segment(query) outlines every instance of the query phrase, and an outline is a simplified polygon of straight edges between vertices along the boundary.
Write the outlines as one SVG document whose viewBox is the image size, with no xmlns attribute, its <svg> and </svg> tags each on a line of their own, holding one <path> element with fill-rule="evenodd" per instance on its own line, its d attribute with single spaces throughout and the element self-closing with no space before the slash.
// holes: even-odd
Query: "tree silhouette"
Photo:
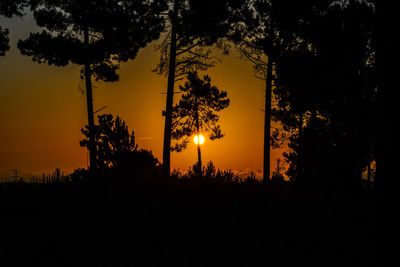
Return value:
<svg viewBox="0 0 400 267">
<path fill-rule="evenodd" d="M 287 10 L 289 5 L 283 6 L 277 0 L 248 0 L 243 3 L 235 15 L 233 30 L 230 35 L 231 40 L 235 42 L 242 54 L 254 64 L 254 68 L 257 74 L 266 81 L 265 89 L 266 93 L 265 102 L 264 139 L 263 182 L 270 181 L 270 152 L 272 139 L 271 138 L 271 110 L 272 92 L 274 77 L 274 66 L 282 50 L 292 49 L 296 35 L 286 33 L 282 23 L 291 17 L 282 11 Z"/>
<path fill-rule="evenodd" d="M 198 136 L 202 133 L 208 133 L 210 140 L 220 139 L 224 136 L 221 131 L 219 124 L 218 126 L 219 117 L 216 112 L 221 111 L 229 106 L 230 101 L 227 97 L 227 93 L 225 91 L 221 91 L 216 87 L 211 85 L 211 78 L 206 75 L 202 78 L 204 79 L 199 78 L 197 72 L 190 72 L 187 76 L 187 81 L 184 86 L 180 86 L 180 89 L 183 93 L 182 97 L 178 104 L 174 106 L 172 114 L 172 138 L 175 140 L 185 139 L 183 141 L 174 145 L 171 150 L 179 152 L 186 148 L 188 143 L 188 138 L 194 135 Z M 200 141 L 199 140 L 197 145 L 198 161 L 198 169 L 202 171 L 202 166 Z"/>
<path fill-rule="evenodd" d="M 71 63 L 81 66 L 81 78 L 85 79 L 86 87 L 89 132 L 90 134 L 88 148 L 90 155 L 90 167 L 94 168 L 96 156 L 94 129 L 94 116 L 92 90 L 92 78 L 107 82 L 116 82 L 119 78 L 117 71 L 120 63 L 135 58 L 140 48 L 144 47 L 150 42 L 158 38 L 163 28 L 163 21 L 158 11 L 164 7 L 157 2 L 152 2 L 136 0 L 102 0 L 90 1 L 68 0 L 45 0 L 33 11 L 38 26 L 45 28 L 41 33 L 31 33 L 28 39 L 19 42 L 18 46 L 22 54 L 32 57 L 33 61 L 58 66 L 65 66 Z"/>
<path fill-rule="evenodd" d="M 290 164 L 288 174 L 292 181 L 296 181 L 303 185 L 302 179 L 306 176 L 312 175 L 304 169 L 306 162 L 317 165 L 323 160 L 327 161 L 328 159 L 314 153 L 306 152 L 306 144 L 314 147 L 323 146 L 323 143 L 317 144 L 318 141 L 322 141 L 314 131 L 320 130 L 327 125 L 327 114 L 320 108 L 325 100 L 321 98 L 323 91 L 327 86 L 326 72 L 324 63 L 321 58 L 316 56 L 312 51 L 300 50 L 287 52 L 281 55 L 277 67 L 277 73 L 276 85 L 274 92 L 277 104 L 272 108 L 272 116 L 275 121 L 279 121 L 282 125 L 282 129 L 274 131 L 273 136 L 276 137 L 280 135 L 280 140 L 285 139 L 284 142 L 292 151 L 285 152 L 285 157 Z M 312 142 L 304 142 L 309 139 Z"/>
<path fill-rule="evenodd" d="M 39 0 L 0 0 L 0 15 L 5 17 L 7 18 L 11 18 L 15 16 L 20 17 L 24 16 L 23 12 L 24 8 L 28 7 L 29 6 L 35 6 Z M 6 52 L 10 49 L 9 42 L 9 36 L 8 38 L 9 30 L 7 29 L 3 29 L 0 24 L 0 56 L 5 56 Z"/>
<path fill-rule="evenodd" d="M 97 153 L 96 154 L 96 166 L 103 174 L 109 170 L 117 170 L 120 175 L 145 175 L 152 174 L 158 164 L 158 160 L 153 155 L 151 151 L 140 149 L 139 150 L 135 140 L 134 130 L 130 133 L 126 124 L 125 121 L 121 120 L 118 116 L 114 119 L 112 114 L 104 114 L 98 116 L 98 125 L 95 126 L 95 141 Z M 82 147 L 88 147 L 90 140 L 89 128 L 87 125 L 86 128 L 81 130 L 85 137 L 85 138 L 79 142 Z"/>
<path fill-rule="evenodd" d="M 294 30 L 297 36 L 310 44 L 308 48 L 286 51 L 280 55 L 277 70 L 276 88 L 274 92 L 278 100 L 274 115 L 283 125 L 283 129 L 289 139 L 289 147 L 293 150 L 285 155 L 291 164 L 288 176 L 309 179 L 300 183 L 311 184 L 322 183 L 321 179 L 334 180 L 343 187 L 355 188 L 361 177 L 361 172 L 373 158 L 372 154 L 375 135 L 376 84 L 374 80 L 374 49 L 371 43 L 373 10 L 366 2 L 349 1 L 345 3 L 320 2 L 309 6 L 309 12 L 305 12 Z"/>
<path fill-rule="evenodd" d="M 163 162 L 164 170 L 166 175 L 170 174 L 171 131 L 172 127 L 172 112 L 175 82 L 181 79 L 191 71 L 206 70 L 220 60 L 211 55 L 211 51 L 208 47 L 216 43 L 226 52 L 225 42 L 218 42 L 221 38 L 225 36 L 229 30 L 229 17 L 236 4 L 236 0 L 223 1 L 203 0 L 169 0 L 170 9 L 166 18 L 169 20 L 169 31 L 167 36 L 164 41 L 160 46 L 161 54 L 160 62 L 155 71 L 168 77 L 167 93 L 165 115 L 164 141 L 163 148 Z"/>
<path fill-rule="evenodd" d="M 96 159 L 97 167 L 100 169 L 116 167 L 118 158 L 122 153 L 134 151 L 138 148 L 135 142 L 134 132 L 130 133 L 129 132 L 125 122 L 121 120 L 118 116 L 114 120 L 111 114 L 98 115 L 98 125 L 95 126 L 95 134 L 96 152 L 97 150 Z M 79 142 L 82 147 L 89 147 L 90 137 L 89 128 L 87 125 L 86 128 L 81 130 L 85 137 L 86 138 Z"/>
</svg>

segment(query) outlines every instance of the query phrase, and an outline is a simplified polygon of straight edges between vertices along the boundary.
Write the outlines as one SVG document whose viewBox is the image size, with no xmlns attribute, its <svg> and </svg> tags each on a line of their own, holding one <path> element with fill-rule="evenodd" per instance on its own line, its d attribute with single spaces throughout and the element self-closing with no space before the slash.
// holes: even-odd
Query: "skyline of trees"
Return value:
<svg viewBox="0 0 400 267">
<path fill-rule="evenodd" d="M 286 174 L 303 185 L 314 182 L 322 176 L 326 177 L 326 183 L 348 183 L 355 189 L 363 171 L 375 160 L 377 142 L 376 113 L 377 106 L 374 35 L 374 9 L 369 2 L 350 1 L 341 4 L 334 1 L 320 1 L 308 0 L 300 3 L 291 1 L 263 0 L 206 2 L 198 0 L 179 0 L 160 2 L 156 6 L 152 0 L 140 10 L 148 9 L 142 21 L 140 15 L 133 12 L 135 1 L 108 1 L 102 5 L 114 5 L 115 10 L 101 9 L 101 4 L 88 15 L 88 6 L 69 10 L 77 18 L 76 22 L 66 17 L 58 21 L 54 19 L 58 7 L 79 7 L 78 3 L 71 0 L 62 4 L 56 1 L 41 1 L 49 6 L 34 9 L 37 24 L 48 29 L 40 34 L 33 34 L 26 40 L 18 43 L 22 53 L 49 64 L 64 66 L 70 62 L 84 66 L 82 73 L 87 83 L 89 129 L 95 128 L 91 92 L 91 80 L 92 74 L 99 80 L 116 81 L 119 64 L 135 57 L 139 48 L 146 46 L 150 41 L 165 37 L 160 46 L 160 61 L 154 71 L 167 77 L 167 98 L 165 114 L 163 161 L 166 175 L 170 173 L 170 153 L 173 122 L 174 87 L 192 70 L 205 71 L 220 61 L 211 52 L 211 48 L 221 48 L 226 54 L 230 45 L 234 46 L 254 64 L 256 72 L 261 73 L 266 80 L 264 158 L 264 182 L 270 179 L 270 146 L 284 141 L 290 148 L 285 155 L 285 159 L 290 165 Z M 279 132 L 271 133 L 271 119 L 283 124 Z M 139 39 L 144 41 L 140 44 L 126 36 L 134 36 L 134 31 L 142 33 Z M 65 53 L 64 45 L 77 50 L 77 55 Z M 115 23 L 104 23 L 104 16 L 110 16 Z M 95 45 L 97 34 L 104 35 L 99 45 Z M 335 181 L 339 173 L 345 173 L 343 181 Z M 156 30 L 150 31 L 142 25 L 154 26 Z M 125 9 L 120 10 L 119 3 L 126 3 Z M 94 24 L 85 30 L 89 21 Z M 336 166 L 340 166 L 339 170 L 330 171 Z M 94 55 L 88 60 L 88 51 Z M 136 20 L 128 16 L 137 14 Z M 65 38 L 67 30 L 72 34 Z M 96 10 L 101 16 L 94 16 Z M 118 12 L 127 16 L 117 16 Z M 278 102 L 273 106 L 272 99 Z"/>
<path fill-rule="evenodd" d="M 35 20 L 38 26 L 43 28 L 42 32 L 36 33 L 31 33 L 27 39 L 18 41 L 18 47 L 23 55 L 29 56 L 35 62 L 58 66 L 65 66 L 71 63 L 81 66 L 81 79 L 85 81 L 85 87 L 86 91 L 89 140 L 87 147 L 90 155 L 90 167 L 95 171 L 96 161 L 95 128 L 92 79 L 108 82 L 115 82 L 119 80 L 118 72 L 119 64 L 135 58 L 140 48 L 144 47 L 153 40 L 158 39 L 163 28 L 163 21 L 158 13 L 166 7 L 152 2 L 144 2 L 140 0 L 100 0 L 91 2 L 75 0 L 40 0 L 36 6 L 32 6 Z"/>
<path fill-rule="evenodd" d="M 0 177 L 0 207 L 4 232 L 0 242 L 0 266 L 166 265 L 191 266 L 304 266 L 390 266 L 393 247 L 380 238 L 392 237 L 395 231 L 394 206 L 398 197 L 396 182 L 396 139 L 394 132 L 397 119 L 397 69 L 395 5 L 374 0 L 20 0 L 0 0 L 0 60 L 1 66 L 0 117 L 3 121 L 0 136 L 0 166 L 8 169 L 8 176 Z M 187 144 L 198 134 L 208 135 L 206 146 Z M 85 84 L 85 96 L 75 100 L 79 72 L 79 90 Z M 90 163 L 83 168 L 85 157 L 82 147 L 90 154 Z M 181 157 L 170 154 L 187 148 L 188 152 Z M 29 176 L 17 168 L 35 168 Z M 52 166 L 54 173 L 46 176 L 47 166 Z M 57 71 L 49 66 L 65 67 Z M 27 21 L 16 26 L 26 15 Z M 118 83 L 112 87 L 103 82 Z M 119 82 L 119 74 L 127 79 Z"/>
</svg>

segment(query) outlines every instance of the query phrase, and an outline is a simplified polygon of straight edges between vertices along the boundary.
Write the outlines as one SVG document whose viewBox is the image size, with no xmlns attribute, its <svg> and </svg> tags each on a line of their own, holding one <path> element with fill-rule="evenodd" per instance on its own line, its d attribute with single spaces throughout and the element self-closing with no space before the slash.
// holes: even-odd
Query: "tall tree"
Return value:
<svg viewBox="0 0 400 267">
<path fill-rule="evenodd" d="M 373 8 L 367 2 L 350 1 L 341 3 L 329 2 L 311 3 L 307 12 L 302 16 L 294 30 L 298 36 L 309 44 L 305 48 L 287 52 L 280 56 L 278 67 L 278 83 L 275 92 L 278 98 L 278 104 L 274 116 L 288 129 L 298 128 L 298 134 L 291 135 L 290 143 L 295 154 L 289 154 L 288 158 L 293 164 L 296 175 L 319 178 L 331 177 L 339 181 L 343 186 L 356 188 L 361 176 L 362 169 L 368 166 L 368 162 L 373 158 L 371 148 L 376 135 L 375 128 L 376 85 L 374 75 L 374 50 L 371 44 L 373 34 L 372 29 Z M 316 154 L 325 159 L 324 163 L 316 157 Z"/>
<path fill-rule="evenodd" d="M 41 4 L 33 11 L 38 26 L 45 28 L 41 33 L 31 33 L 28 39 L 19 41 L 18 46 L 22 54 L 32 57 L 33 61 L 58 66 L 65 66 L 71 63 L 81 66 L 81 78 L 85 80 L 86 87 L 87 107 L 89 131 L 89 141 L 88 148 L 90 155 L 90 168 L 96 169 L 96 149 L 94 131 L 94 113 L 92 91 L 92 78 L 107 82 L 116 82 L 119 78 L 117 71 L 120 63 L 135 58 L 140 48 L 144 47 L 150 42 L 158 38 L 163 28 L 164 23 L 159 11 L 165 8 L 160 0 L 159 2 L 135 0 L 101 0 L 91 1 L 69 0 L 42 0 Z"/>
<path fill-rule="evenodd" d="M 211 85 L 211 78 L 206 75 L 202 78 L 204 79 L 199 78 L 197 72 L 190 72 L 187 76 L 187 82 L 182 86 L 179 87 L 183 94 L 181 99 L 178 104 L 174 106 L 172 114 L 172 139 L 177 140 L 185 139 L 179 143 L 176 143 L 171 150 L 180 152 L 187 147 L 189 137 L 196 135 L 198 139 L 197 144 L 198 163 L 197 166 L 201 173 L 202 168 L 200 133 L 209 133 L 210 140 L 220 139 L 224 136 L 221 131 L 220 126 L 217 124 L 219 120 L 219 115 L 216 113 L 221 111 L 229 106 L 230 101 L 227 95 L 226 91 L 221 91 L 216 87 Z"/>
<path fill-rule="evenodd" d="M 174 94 L 175 82 L 181 79 L 191 71 L 201 70 L 205 70 L 213 66 L 219 60 L 211 55 L 211 51 L 208 47 L 217 43 L 222 49 L 225 43 L 218 41 L 225 36 L 229 29 L 229 17 L 236 4 L 237 0 L 214 1 L 212 0 L 169 0 L 170 9 L 167 18 L 169 21 L 169 30 L 166 38 L 160 47 L 161 49 L 161 60 L 155 71 L 168 77 L 167 93 L 165 114 L 165 121 L 163 151 L 163 161 L 164 171 L 166 175 L 170 174 L 171 131 L 172 127 L 172 111 L 174 100 Z"/>
<path fill-rule="evenodd" d="M 248 0 L 243 3 L 236 14 L 234 31 L 232 31 L 231 38 L 237 45 L 242 54 L 254 64 L 255 71 L 265 79 L 265 100 L 264 141 L 263 178 L 265 183 L 270 180 L 271 124 L 271 110 L 272 92 L 274 77 L 274 67 L 281 51 L 291 49 L 296 45 L 296 37 L 285 31 L 281 24 L 290 17 L 289 14 L 281 12 L 288 8 L 280 5 L 278 0 Z"/>
</svg>

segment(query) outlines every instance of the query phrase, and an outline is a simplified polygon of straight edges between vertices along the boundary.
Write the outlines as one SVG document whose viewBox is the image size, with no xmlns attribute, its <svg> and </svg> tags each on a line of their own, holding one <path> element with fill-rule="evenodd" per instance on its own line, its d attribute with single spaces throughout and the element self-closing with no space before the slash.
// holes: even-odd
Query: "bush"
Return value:
<svg viewBox="0 0 400 267">
<path fill-rule="evenodd" d="M 116 162 L 117 164 L 116 171 L 118 175 L 125 177 L 139 177 L 143 178 L 148 177 L 155 177 L 161 175 L 161 166 L 157 158 L 155 158 L 151 151 L 146 150 L 142 149 L 121 153 L 118 157 Z"/>
</svg>

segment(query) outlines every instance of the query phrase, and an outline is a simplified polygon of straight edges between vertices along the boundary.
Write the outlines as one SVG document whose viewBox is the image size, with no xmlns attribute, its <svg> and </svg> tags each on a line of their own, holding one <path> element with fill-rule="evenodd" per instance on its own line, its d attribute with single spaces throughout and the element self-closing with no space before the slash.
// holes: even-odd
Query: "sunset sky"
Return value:
<svg viewBox="0 0 400 267">
<path fill-rule="evenodd" d="M 5 57 L 0 57 L 0 177 L 9 174 L 11 169 L 16 169 L 25 174 L 51 173 L 56 167 L 67 173 L 77 168 L 87 168 L 88 156 L 86 149 L 79 146 L 79 140 L 83 137 L 80 130 L 87 123 L 86 100 L 78 87 L 84 88 L 79 76 L 79 66 L 56 67 L 32 62 L 31 58 L 21 55 L 16 47 L 17 40 L 26 38 L 30 32 L 39 30 L 30 14 L 22 19 L 5 19 L 0 16 L 0 25 L 10 29 L 11 49 Z M 265 81 L 255 78 L 251 64 L 239 58 L 238 54 L 232 50 L 231 56 L 220 56 L 222 62 L 206 73 L 212 77 L 212 83 L 222 90 L 226 90 L 231 101 L 229 108 L 220 113 L 221 117 L 220 122 L 222 130 L 227 136 L 219 140 L 211 141 L 207 138 L 202 148 L 203 162 L 213 161 L 217 168 L 239 171 L 253 171 L 261 175 L 263 154 L 264 98 Z M 161 114 L 165 106 L 166 78 L 151 72 L 159 60 L 159 51 L 155 50 L 158 42 L 154 42 L 140 52 L 135 60 L 121 65 L 119 82 L 113 83 L 95 82 L 94 95 L 95 110 L 108 106 L 100 113 L 111 113 L 119 116 L 126 121 L 130 131 L 134 130 L 139 147 L 151 150 L 158 159 L 162 158 L 164 119 Z M 172 169 L 187 169 L 197 161 L 193 140 L 187 150 L 180 153 L 172 153 Z M 271 170 L 274 170 L 277 157 L 280 157 L 280 152 L 276 150 L 271 153 Z M 177 94 L 175 100 L 180 99 Z"/>
</svg>

